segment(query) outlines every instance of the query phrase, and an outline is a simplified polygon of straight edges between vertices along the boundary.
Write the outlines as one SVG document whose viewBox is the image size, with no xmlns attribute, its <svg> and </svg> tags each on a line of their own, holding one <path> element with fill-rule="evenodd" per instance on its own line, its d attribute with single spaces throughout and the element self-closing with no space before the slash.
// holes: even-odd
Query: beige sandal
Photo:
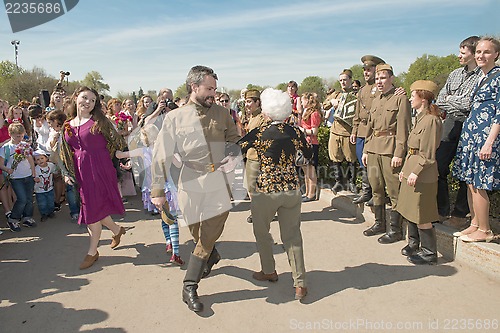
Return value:
<svg viewBox="0 0 500 333">
<path fill-rule="evenodd" d="M 486 236 L 485 238 L 477 239 L 470 238 L 469 235 L 465 235 L 460 237 L 460 241 L 461 240 L 465 242 L 488 242 L 492 241 L 495 237 L 494 233 L 490 230 L 485 230 L 478 228 L 478 231 L 482 232 L 486 234 Z"/>
<path fill-rule="evenodd" d="M 475 231 L 477 230 L 475 230 L 468 232 L 464 233 L 464 231 L 471 227 L 479 228 L 479 225 L 472 222 L 471 222 L 470 226 L 465 229 L 461 231 L 454 232 L 453 235 L 455 237 L 459 237 L 467 235 Z"/>
</svg>

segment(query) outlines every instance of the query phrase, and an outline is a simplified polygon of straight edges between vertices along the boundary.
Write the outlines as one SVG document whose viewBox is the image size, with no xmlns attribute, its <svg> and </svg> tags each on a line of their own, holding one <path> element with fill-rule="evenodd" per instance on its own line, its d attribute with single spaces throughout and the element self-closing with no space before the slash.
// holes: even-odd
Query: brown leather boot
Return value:
<svg viewBox="0 0 500 333">
<path fill-rule="evenodd" d="M 93 256 L 87 254 L 84 259 L 79 268 L 81 270 L 91 267 L 98 259 L 99 258 L 99 254 L 97 251 L 96 254 Z"/>
<path fill-rule="evenodd" d="M 126 233 L 126 231 L 124 227 L 120 227 L 120 230 L 118 234 L 112 236 L 111 248 L 113 249 L 117 247 L 120 243 L 121 234 L 122 235 Z"/>
<path fill-rule="evenodd" d="M 252 276 L 255 280 L 262 281 L 267 281 L 274 282 L 278 281 L 278 276 L 275 270 L 273 273 L 267 274 L 266 274 L 262 271 L 259 272 L 254 272 L 252 275 Z"/>
</svg>

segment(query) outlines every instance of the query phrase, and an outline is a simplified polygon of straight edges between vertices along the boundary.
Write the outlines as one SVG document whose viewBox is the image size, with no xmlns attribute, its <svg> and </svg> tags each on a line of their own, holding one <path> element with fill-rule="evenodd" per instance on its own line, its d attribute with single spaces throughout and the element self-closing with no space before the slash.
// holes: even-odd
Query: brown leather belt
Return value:
<svg viewBox="0 0 500 333">
<path fill-rule="evenodd" d="M 374 134 L 374 136 L 378 137 L 387 136 L 392 136 L 396 135 L 396 132 L 394 131 L 375 131 Z"/>
<path fill-rule="evenodd" d="M 219 162 L 211 164 L 205 164 L 197 162 L 188 161 L 184 161 L 183 164 L 187 167 L 189 168 L 197 171 L 210 173 L 215 171 L 223 164 Z"/>
<path fill-rule="evenodd" d="M 410 155 L 414 155 L 418 154 L 419 150 L 420 149 L 414 148 L 409 148 L 408 150 L 408 154 Z"/>
</svg>

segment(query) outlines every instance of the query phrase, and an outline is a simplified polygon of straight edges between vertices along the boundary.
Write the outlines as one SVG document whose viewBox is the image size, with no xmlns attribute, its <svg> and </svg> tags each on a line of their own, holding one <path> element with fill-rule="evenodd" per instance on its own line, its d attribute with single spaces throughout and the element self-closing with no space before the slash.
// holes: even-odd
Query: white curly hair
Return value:
<svg viewBox="0 0 500 333">
<path fill-rule="evenodd" d="M 288 93 L 278 90 L 271 88 L 267 88 L 262 92 L 260 96 L 262 113 L 266 115 L 274 121 L 284 121 L 292 112 L 292 107 L 290 98 Z"/>
</svg>

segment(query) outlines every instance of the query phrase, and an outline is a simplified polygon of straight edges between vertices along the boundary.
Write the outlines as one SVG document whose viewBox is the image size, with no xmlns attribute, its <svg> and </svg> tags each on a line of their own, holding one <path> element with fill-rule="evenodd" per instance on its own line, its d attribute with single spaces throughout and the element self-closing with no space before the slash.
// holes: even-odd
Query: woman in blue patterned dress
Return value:
<svg viewBox="0 0 500 333">
<path fill-rule="evenodd" d="M 461 232 L 457 232 L 453 235 L 459 237 L 462 241 L 471 242 L 491 241 L 494 237 L 489 225 L 489 199 L 486 191 L 500 190 L 500 141 L 498 137 L 500 130 L 500 67 L 495 66 L 495 61 L 499 59 L 500 42 L 494 38 L 484 37 L 478 41 L 476 48 L 475 59 L 482 72 L 482 77 L 472 95 L 472 108 L 469 116 L 464 123 L 458 148 L 453 173 L 455 177 L 467 183 L 468 189 L 468 199 L 471 215 L 471 225 Z"/>
</svg>

